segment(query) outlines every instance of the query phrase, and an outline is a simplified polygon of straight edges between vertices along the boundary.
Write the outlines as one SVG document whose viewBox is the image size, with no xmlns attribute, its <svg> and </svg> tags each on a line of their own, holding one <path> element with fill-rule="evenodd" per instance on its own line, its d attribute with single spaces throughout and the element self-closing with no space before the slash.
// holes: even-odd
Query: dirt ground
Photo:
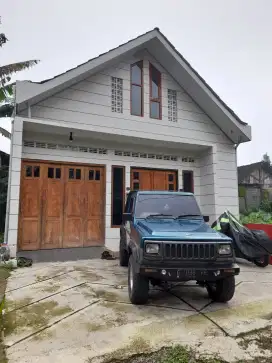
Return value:
<svg viewBox="0 0 272 363">
<path fill-rule="evenodd" d="M 14 271 L 8 281 L 4 320 L 6 352 L 10 363 L 45 363 L 49 362 L 60 363 L 77 363 L 118 362 L 122 360 L 131 363 L 143 362 L 148 363 L 201 363 L 206 361 L 210 363 L 229 362 L 244 362 L 265 363 L 272 362 L 272 354 L 270 350 L 272 317 L 272 266 L 262 269 L 244 261 L 240 262 L 241 274 L 237 277 L 235 297 L 227 304 L 212 303 L 209 299 L 206 291 L 192 283 L 174 285 L 169 291 L 154 287 L 150 292 L 149 304 L 142 306 L 131 305 L 128 298 L 127 283 L 127 269 L 119 267 L 118 261 L 88 260 L 59 263 L 43 263 Z"/>
</svg>

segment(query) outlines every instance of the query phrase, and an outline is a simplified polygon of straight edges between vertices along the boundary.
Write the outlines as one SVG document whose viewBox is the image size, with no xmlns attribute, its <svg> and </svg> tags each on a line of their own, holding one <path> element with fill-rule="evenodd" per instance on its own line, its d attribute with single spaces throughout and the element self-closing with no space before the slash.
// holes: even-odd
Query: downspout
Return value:
<svg viewBox="0 0 272 363">
<path fill-rule="evenodd" d="M 239 200 L 239 189 L 238 174 L 238 169 L 237 154 L 237 149 L 241 143 L 242 142 L 241 140 L 241 136 L 239 136 L 238 141 L 234 146 L 235 150 L 236 167 L 236 174 L 238 189 L 238 202 Z M 240 210 L 240 203 L 238 203 L 239 208 Z M 246 205 L 246 201 L 245 199 L 245 203 Z M 240 215 L 240 211 L 238 211 L 239 213 Z M 237 217 L 239 217 L 238 215 Z"/>
<path fill-rule="evenodd" d="M 6 209 L 5 224 L 4 239 L 4 243 L 7 243 L 8 241 L 9 220 L 10 208 L 10 196 L 11 182 L 12 164 L 13 144 L 13 143 L 14 121 L 16 113 L 16 88 L 14 85 L 14 108 L 11 121 L 12 125 L 11 131 L 10 150 L 9 166 L 8 185 L 7 198 Z"/>
</svg>

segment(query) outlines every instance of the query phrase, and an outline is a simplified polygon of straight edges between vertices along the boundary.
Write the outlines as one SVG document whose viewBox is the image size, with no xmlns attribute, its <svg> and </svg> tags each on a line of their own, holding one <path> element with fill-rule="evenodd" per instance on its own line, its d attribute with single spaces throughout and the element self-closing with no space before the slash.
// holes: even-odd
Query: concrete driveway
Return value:
<svg viewBox="0 0 272 363">
<path fill-rule="evenodd" d="M 196 286 L 192 283 L 180 284 L 167 292 L 156 288 L 151 290 L 149 304 L 141 307 L 131 305 L 128 299 L 127 282 L 127 269 L 119 267 L 118 261 L 88 260 L 59 263 L 41 263 L 29 268 L 25 268 L 14 271 L 8 281 L 6 297 L 7 303 L 5 314 L 5 343 L 8 347 L 7 354 L 10 363 L 39 362 L 69 363 L 94 362 L 123 358 L 128 355 L 151 351 L 175 343 L 197 346 L 200 351 L 219 352 L 225 360 L 244 359 L 247 353 L 237 344 L 237 335 L 269 325 L 272 321 L 272 266 L 263 269 L 242 261 L 240 265 L 242 272 L 237 278 L 237 287 L 234 299 L 228 304 L 212 303 L 208 298 L 206 290 Z"/>
</svg>

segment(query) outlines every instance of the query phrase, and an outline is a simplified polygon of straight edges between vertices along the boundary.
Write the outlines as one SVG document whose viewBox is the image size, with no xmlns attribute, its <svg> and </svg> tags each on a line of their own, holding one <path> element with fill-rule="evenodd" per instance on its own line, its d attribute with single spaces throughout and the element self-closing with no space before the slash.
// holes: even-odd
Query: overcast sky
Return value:
<svg viewBox="0 0 272 363">
<path fill-rule="evenodd" d="M 28 59 L 40 59 L 41 63 L 32 69 L 17 74 L 16 79 L 26 79 L 37 81 L 54 76 L 149 30 L 158 27 L 227 104 L 246 122 L 252 126 L 253 140 L 249 143 L 241 145 L 238 150 L 238 165 L 259 161 L 265 152 L 272 156 L 272 114 L 271 110 L 272 66 L 272 0 L 139 0 L 135 1 L 121 0 L 73 0 L 0 0 L 0 14 L 2 21 L 0 31 L 5 33 L 10 42 L 1 49 L 0 65 Z M 0 136 L 0 150 L 9 151 L 8 141 Z M 3 119 L 0 123 L 10 128 L 8 120 Z"/>
</svg>

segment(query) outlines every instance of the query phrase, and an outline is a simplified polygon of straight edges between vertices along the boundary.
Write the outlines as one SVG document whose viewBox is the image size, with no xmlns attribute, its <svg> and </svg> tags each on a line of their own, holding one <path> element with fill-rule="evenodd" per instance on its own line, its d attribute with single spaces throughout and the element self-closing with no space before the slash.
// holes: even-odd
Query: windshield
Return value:
<svg viewBox="0 0 272 363">
<path fill-rule="evenodd" d="M 195 215 L 199 216 L 201 213 L 194 196 L 192 195 L 180 195 L 158 194 L 139 194 L 136 205 L 135 214 L 135 218 L 145 218 L 151 215 L 155 215 L 159 214 L 167 216 L 176 218 L 185 215 Z"/>
</svg>

